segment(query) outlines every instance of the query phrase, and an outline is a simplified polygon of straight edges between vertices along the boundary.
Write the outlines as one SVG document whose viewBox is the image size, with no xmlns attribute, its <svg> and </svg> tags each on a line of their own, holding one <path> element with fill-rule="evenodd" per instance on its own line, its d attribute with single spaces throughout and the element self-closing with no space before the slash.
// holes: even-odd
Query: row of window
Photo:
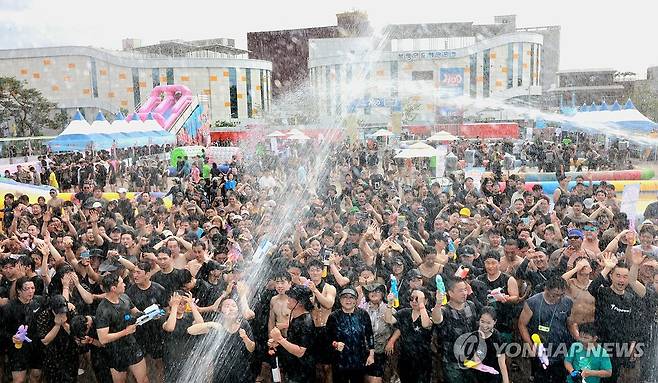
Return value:
<svg viewBox="0 0 658 383">
<path fill-rule="evenodd" d="M 229 68 L 229 92 L 230 110 L 231 118 L 239 118 L 238 105 L 237 78 L 237 73 L 236 68 Z M 261 110 L 269 109 L 270 100 L 269 97 L 269 71 L 263 70 L 259 70 Z M 248 119 L 253 117 L 252 73 L 252 69 L 246 68 L 245 75 L 247 94 L 247 109 Z M 134 105 L 140 105 L 141 99 L 139 81 L 139 70 L 131 67 L 133 96 Z M 91 58 L 90 64 L 91 70 L 92 92 L 94 98 L 98 98 L 98 84 L 95 58 Z M 151 74 L 153 87 L 160 85 L 160 68 L 153 68 Z M 166 79 L 167 85 L 174 85 L 174 68 L 166 68 Z"/>
</svg>

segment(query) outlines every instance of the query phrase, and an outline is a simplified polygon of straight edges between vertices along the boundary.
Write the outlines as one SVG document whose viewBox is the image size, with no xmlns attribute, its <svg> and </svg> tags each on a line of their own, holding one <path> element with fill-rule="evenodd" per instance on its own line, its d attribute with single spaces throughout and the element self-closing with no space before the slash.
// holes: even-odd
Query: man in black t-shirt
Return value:
<svg viewBox="0 0 658 383">
<path fill-rule="evenodd" d="M 313 320 L 309 312 L 313 307 L 311 300 L 312 293 L 309 288 L 297 284 L 287 291 L 288 298 L 288 307 L 291 311 L 290 322 L 287 332 L 287 337 L 283 337 L 279 329 L 275 327 L 271 330 L 269 343 L 270 347 L 275 347 L 285 375 L 285 381 L 289 383 L 304 383 L 312 381 L 315 375 L 315 363 L 312 351 L 314 345 L 315 331 Z"/>
<path fill-rule="evenodd" d="M 138 262 L 132 274 L 133 276 L 134 284 L 127 288 L 126 293 L 137 309 L 143 311 L 151 305 L 156 304 L 161 308 L 167 307 L 167 294 L 165 289 L 160 284 L 150 281 L 151 264 L 147 262 Z M 164 335 L 162 327 L 163 320 L 160 319 L 156 320 L 152 320 L 137 328 L 135 338 L 147 357 L 149 364 L 154 364 L 156 373 L 155 381 L 162 381 L 163 371 L 162 358 L 164 350 Z"/>
<path fill-rule="evenodd" d="M 148 383 L 147 369 L 143 352 L 133 335 L 136 331 L 137 327 L 132 319 L 138 317 L 139 312 L 125 293 L 125 285 L 122 278 L 114 274 L 109 274 L 102 278 L 101 284 L 106 295 L 97 308 L 96 319 L 97 332 L 101 343 L 105 345 L 112 376 L 114 382 L 125 382 L 129 369 L 138 383 Z"/>
<path fill-rule="evenodd" d="M 182 289 L 185 279 L 183 275 L 184 274 L 182 269 L 175 269 L 173 266 L 173 261 L 170 250 L 166 248 L 159 248 L 157 255 L 157 263 L 161 270 L 152 276 L 151 280 L 159 284 L 165 289 L 166 295 L 166 301 L 170 298 L 174 291 Z"/>
</svg>

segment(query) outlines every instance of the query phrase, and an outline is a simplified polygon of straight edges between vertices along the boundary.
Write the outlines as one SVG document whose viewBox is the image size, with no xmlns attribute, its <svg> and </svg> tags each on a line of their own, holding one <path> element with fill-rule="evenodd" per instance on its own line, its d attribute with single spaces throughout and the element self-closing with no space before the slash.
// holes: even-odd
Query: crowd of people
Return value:
<svg viewBox="0 0 658 383">
<path fill-rule="evenodd" d="M 650 205 L 642 222 L 629 223 L 613 186 L 580 178 L 572 189 L 565 174 L 572 161 L 544 171 L 557 172 L 561 187 L 550 197 L 539 186 L 526 191 L 523 173 L 487 172 L 477 185 L 472 178 L 456 176 L 448 189 L 431 180 L 430 171 L 411 162 L 398 163 L 389 152 L 370 144 L 347 143 L 320 150 L 312 143 L 290 155 L 237 159 L 221 169 L 200 159 L 181 159 L 171 180 L 160 165 L 145 163 L 135 168 L 116 168 L 112 159 L 71 155 L 43 158 L 44 172 L 53 172 L 59 186 L 37 202 L 9 193 L 4 196 L 3 238 L 0 244 L 0 382 L 125 382 L 131 374 L 136 382 L 180 382 L 205 340 L 220 333 L 228 352 L 220 352 L 198 375 L 211 382 L 455 382 L 654 382 L 658 251 L 656 240 L 658 204 Z M 284 223 L 278 207 L 296 197 L 299 220 Z M 284 227 L 289 229 L 257 263 L 254 250 Z M 502 158 L 511 146 L 487 146 L 486 158 Z M 152 190 L 134 182 L 135 173 L 152 172 Z M 254 269 L 263 280 L 258 285 L 247 283 Z M 58 191 L 76 192 L 70 201 L 59 198 Z M 117 191 L 120 198 L 108 201 L 102 192 Z M 459 142 L 452 149 L 462 159 L 464 154 Z M 125 187 L 140 191 L 131 198 Z M 161 198 L 147 192 L 166 191 Z"/>
</svg>

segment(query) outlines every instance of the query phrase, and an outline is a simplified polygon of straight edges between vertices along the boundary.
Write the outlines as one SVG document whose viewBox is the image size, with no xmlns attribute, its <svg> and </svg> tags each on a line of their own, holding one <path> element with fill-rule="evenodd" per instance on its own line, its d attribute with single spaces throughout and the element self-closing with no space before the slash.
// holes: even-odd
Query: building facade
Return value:
<svg viewBox="0 0 658 383">
<path fill-rule="evenodd" d="M 553 102 L 554 106 L 579 106 L 583 104 L 599 104 L 604 101 L 611 105 L 615 100 L 622 103 L 629 97 L 632 85 L 632 81 L 620 81 L 616 76 L 618 72 L 614 69 L 604 69 L 590 69 L 562 70 L 557 72 L 558 87 L 552 89 L 547 93 L 547 97 Z"/>
<path fill-rule="evenodd" d="M 247 33 L 247 46 L 250 58 L 268 61 L 272 62 L 273 87 L 272 92 L 274 97 L 293 91 L 299 86 L 307 83 L 308 77 L 309 39 L 367 36 L 371 36 L 372 31 L 366 14 L 361 12 L 347 12 L 336 15 L 338 25 L 319 27 L 273 31 L 251 32 Z"/>
<path fill-rule="evenodd" d="M 392 110 L 396 109 L 408 114 L 411 109 L 415 115 L 415 120 L 427 122 L 436 121 L 446 112 L 441 99 L 453 99 L 465 96 L 478 99 L 492 99 L 503 100 L 541 94 L 543 35 L 527 32 L 517 32 L 508 25 L 501 25 L 499 31 L 489 29 L 492 35 L 484 37 L 469 23 L 451 25 L 441 24 L 435 30 L 424 28 L 426 35 L 414 31 L 414 26 L 389 26 L 386 40 L 375 48 L 370 38 L 314 39 L 310 41 L 309 67 L 310 81 L 320 114 L 332 116 L 354 112 L 367 122 L 385 121 Z"/>
<path fill-rule="evenodd" d="M 115 113 L 122 109 L 132 112 L 149 97 L 151 89 L 158 85 L 181 84 L 190 88 L 208 109 L 210 121 L 227 120 L 235 121 L 260 117 L 270 108 L 271 96 L 272 63 L 265 61 L 245 58 L 246 51 L 224 46 L 211 40 L 193 42 L 171 41 L 145 47 L 130 42 L 131 51 L 114 51 L 88 47 L 75 46 L 0 50 L 0 76 L 7 76 L 26 81 L 27 85 L 40 90 L 47 99 L 56 103 L 58 107 L 72 114 L 75 109 L 79 109 L 91 120 L 99 110 L 108 113 Z"/>
</svg>

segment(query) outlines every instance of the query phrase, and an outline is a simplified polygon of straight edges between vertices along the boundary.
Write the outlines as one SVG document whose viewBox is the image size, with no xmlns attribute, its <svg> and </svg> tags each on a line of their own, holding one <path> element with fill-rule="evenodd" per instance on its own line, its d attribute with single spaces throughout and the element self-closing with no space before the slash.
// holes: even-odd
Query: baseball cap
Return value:
<svg viewBox="0 0 658 383">
<path fill-rule="evenodd" d="M 415 278 L 419 279 L 423 277 L 422 276 L 421 272 L 417 269 L 412 269 L 407 273 L 407 277 L 410 279 L 414 279 Z"/>
<path fill-rule="evenodd" d="M 173 236 L 173 233 L 169 230 L 164 230 L 162 233 L 163 236 L 165 237 L 169 237 Z"/>
<path fill-rule="evenodd" d="M 459 215 L 463 217 L 469 217 L 471 216 L 471 212 L 469 208 L 464 207 L 459 211 Z"/>
<path fill-rule="evenodd" d="M 50 303 L 51 310 L 56 314 L 61 314 L 68 313 L 69 311 L 68 305 L 65 298 L 61 295 L 56 295 L 51 298 Z"/>
<path fill-rule="evenodd" d="M 569 238 L 574 237 L 584 238 L 584 235 L 582 231 L 578 229 L 572 229 L 568 231 L 568 236 Z"/>
<path fill-rule="evenodd" d="M 92 208 L 96 209 L 97 208 L 102 208 L 102 203 L 97 201 L 92 204 Z"/>
<path fill-rule="evenodd" d="M 342 297 L 346 295 L 351 295 L 356 298 L 358 296 L 355 290 L 349 287 L 344 289 L 340 292 L 339 297 Z"/>
<path fill-rule="evenodd" d="M 120 188 L 116 191 L 120 194 L 125 193 L 127 193 L 127 189 L 125 188 Z"/>
</svg>

